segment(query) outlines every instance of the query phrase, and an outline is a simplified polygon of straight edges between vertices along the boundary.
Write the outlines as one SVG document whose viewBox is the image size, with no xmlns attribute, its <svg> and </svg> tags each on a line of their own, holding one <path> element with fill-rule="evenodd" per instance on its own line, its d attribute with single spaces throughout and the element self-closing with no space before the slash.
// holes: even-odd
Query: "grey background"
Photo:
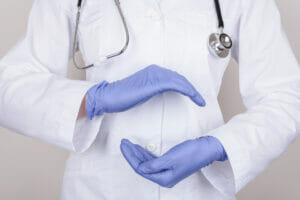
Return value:
<svg viewBox="0 0 300 200">
<path fill-rule="evenodd" d="M 52 200 L 59 199 L 65 162 L 68 156 L 68 152 L 33 139 L 16 134 L 4 128 L 0 128 L 0 199 L 7 200 L 17 200 L 21 199 L 40 200 Z M 300 142 L 298 139 L 294 144 L 289 147 L 288 151 L 272 164 L 270 168 L 261 175 L 238 194 L 238 200 L 263 200 L 267 199 L 278 200 L 300 200 L 299 180 L 300 176 Z M 4 56 L 9 49 L 19 38 L 25 30 L 28 14 L 34 0 L 11 0 L 7 1 L 1 0 L 0 9 L 0 57 Z M 244 107 L 239 94 L 238 81 L 238 67 L 233 61 L 226 72 L 219 99 L 226 122 L 234 115 L 244 111 Z M 299 61 L 300 58 L 300 27 L 298 21 L 300 14 L 298 11 L 300 7 L 300 1 L 296 0 L 277 0 L 282 16 L 283 23 L 292 46 Z M 70 77 L 76 79 L 83 79 L 83 74 L 71 68 Z"/>
</svg>

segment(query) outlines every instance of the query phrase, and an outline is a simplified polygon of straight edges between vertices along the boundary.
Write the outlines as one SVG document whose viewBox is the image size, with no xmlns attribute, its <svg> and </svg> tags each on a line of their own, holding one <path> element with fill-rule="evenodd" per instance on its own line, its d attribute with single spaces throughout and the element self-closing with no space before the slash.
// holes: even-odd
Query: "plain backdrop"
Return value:
<svg viewBox="0 0 300 200">
<path fill-rule="evenodd" d="M 0 200 L 58 200 L 61 188 L 63 174 L 65 162 L 68 156 L 68 152 L 41 142 L 12 132 L 4 128 L 0 128 Z M 300 198 L 300 154 L 300 143 L 299 138 L 292 146 L 261 175 L 252 182 L 238 194 L 238 200 L 299 200 Z M 11 48 L 24 32 L 26 28 L 27 19 L 33 0 L 11 0 L 7 1 L 1 0 L 0 5 L 0 57 L 4 56 L 7 51 Z M 233 61 L 228 68 L 225 75 L 219 99 L 226 122 L 236 114 L 244 111 L 245 109 L 240 98 L 238 84 L 238 67 Z M 300 56 L 300 27 L 298 21 L 300 14 L 299 10 L 300 4 L 300 0 L 277 0 L 278 5 L 282 15 L 282 21 L 294 51 L 299 62 Z M 70 78 L 75 79 L 83 79 L 84 73 L 75 70 L 70 65 Z"/>
</svg>

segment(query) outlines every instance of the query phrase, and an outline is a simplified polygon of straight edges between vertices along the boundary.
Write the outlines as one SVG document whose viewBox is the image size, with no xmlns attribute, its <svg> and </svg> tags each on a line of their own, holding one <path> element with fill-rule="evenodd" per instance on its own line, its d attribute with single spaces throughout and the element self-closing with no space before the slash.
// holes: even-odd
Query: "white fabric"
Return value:
<svg viewBox="0 0 300 200">
<path fill-rule="evenodd" d="M 235 199 L 234 194 L 266 168 L 274 159 L 278 157 L 295 138 L 299 132 L 300 119 L 296 117 L 300 110 L 300 75 L 299 66 L 292 52 L 281 26 L 280 16 L 273 0 L 220 0 L 225 22 L 225 32 L 231 35 L 234 43 L 232 54 L 240 65 L 240 89 L 247 111 L 234 117 L 230 122 L 224 124 L 217 98 L 224 72 L 230 59 L 222 59 L 212 56 L 207 47 L 207 41 L 210 34 L 217 31 L 217 21 L 213 1 L 186 0 L 188 1 L 134 0 L 120 1 L 130 30 L 130 43 L 127 51 L 119 57 L 109 60 L 97 67 L 87 70 L 87 81 L 74 81 L 66 78 L 68 61 L 71 55 L 74 26 L 76 14 L 76 0 L 36 0 L 29 18 L 28 30 L 22 39 L 0 62 L 0 124 L 18 132 L 73 151 L 67 163 L 61 200 L 118 200 L 122 199 L 141 200 L 172 200 L 201 199 L 218 200 Z M 205 98 L 207 106 L 203 108 L 197 107 L 187 98 L 171 92 L 156 96 L 149 101 L 126 112 L 104 115 L 91 121 L 86 118 L 76 120 L 81 102 L 88 89 L 102 80 L 114 81 L 125 77 L 151 64 L 156 64 L 176 71 L 185 76 Z M 154 153 L 160 155 L 173 146 L 186 140 L 212 134 L 221 141 L 229 157 L 229 161 L 223 163 L 217 162 L 187 178 L 171 189 L 162 188 L 136 174 L 127 163 L 121 154 L 119 147 L 122 138 L 126 138 L 145 147 L 155 145 Z M 79 46 L 87 65 L 99 60 L 99 55 L 107 55 L 120 49 L 126 40 L 121 21 L 113 0 L 84 0 L 83 5 L 82 16 L 79 29 Z"/>
</svg>

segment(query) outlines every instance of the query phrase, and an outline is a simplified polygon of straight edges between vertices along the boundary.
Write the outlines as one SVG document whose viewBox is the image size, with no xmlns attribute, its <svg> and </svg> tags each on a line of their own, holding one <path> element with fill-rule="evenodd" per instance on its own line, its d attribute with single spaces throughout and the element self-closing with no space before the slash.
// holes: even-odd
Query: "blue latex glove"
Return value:
<svg viewBox="0 0 300 200">
<path fill-rule="evenodd" d="M 150 180 L 164 187 L 172 187 L 187 177 L 196 172 L 200 169 L 207 166 L 215 161 L 223 161 L 227 160 L 227 155 L 221 143 L 215 138 L 210 136 L 207 136 L 196 139 L 186 141 L 174 147 L 162 156 L 158 157 L 152 154 L 137 144 L 132 144 L 129 140 L 123 139 L 120 146 L 123 155 L 128 162 L 135 171 L 136 172 L 145 178 Z"/>
<path fill-rule="evenodd" d="M 189 97 L 199 106 L 205 106 L 205 102 L 202 97 L 185 77 L 173 71 L 155 65 L 151 65 L 146 68 L 122 80 L 111 83 L 104 81 L 88 90 L 88 95 L 86 105 L 87 116 L 91 119 L 96 115 L 99 116 L 105 113 L 111 113 L 125 111 L 148 100 L 155 95 L 168 91 L 173 91 Z"/>
</svg>

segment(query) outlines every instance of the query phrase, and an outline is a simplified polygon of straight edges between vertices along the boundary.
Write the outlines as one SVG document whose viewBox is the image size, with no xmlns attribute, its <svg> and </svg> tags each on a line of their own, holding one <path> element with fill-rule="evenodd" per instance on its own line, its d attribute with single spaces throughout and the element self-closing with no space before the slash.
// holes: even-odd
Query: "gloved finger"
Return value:
<svg viewBox="0 0 300 200">
<path fill-rule="evenodd" d="M 206 105 L 206 103 L 204 99 L 201 95 L 188 80 L 184 77 L 178 74 L 178 77 L 174 78 L 171 79 L 171 85 L 167 86 L 166 90 L 174 91 L 186 96 L 190 98 L 193 102 L 202 107 Z"/>
<path fill-rule="evenodd" d="M 144 148 L 137 144 L 135 144 L 135 148 L 142 154 L 143 154 L 147 161 L 152 160 L 156 158 L 158 157 L 156 156 L 150 152 L 144 149 Z"/>
<path fill-rule="evenodd" d="M 143 162 L 147 161 L 147 160 L 143 154 L 135 147 L 135 144 L 134 144 L 128 140 L 126 139 L 124 139 L 122 140 L 125 145 L 129 145 L 128 146 L 136 156 L 137 157 Z"/>
<path fill-rule="evenodd" d="M 147 160 L 151 160 L 157 157 L 155 156 L 151 153 L 143 148 L 139 145 L 138 144 L 134 144 L 128 140 L 124 139 L 125 140 L 122 140 L 124 144 L 128 145 L 136 155 L 138 157 L 144 162 L 149 161 Z"/>
<path fill-rule="evenodd" d="M 166 170 L 170 169 L 169 163 L 168 159 L 164 156 L 163 156 L 152 160 L 141 163 L 138 167 L 137 171 L 142 172 L 140 173 L 148 174 L 159 173 Z"/>
<path fill-rule="evenodd" d="M 202 96 L 195 88 L 185 77 L 182 76 L 178 78 L 175 82 L 178 82 L 178 85 L 186 88 L 188 91 L 190 95 L 187 95 L 188 97 L 198 105 L 202 107 L 203 107 L 207 104 L 206 103 L 203 97 Z"/>
<path fill-rule="evenodd" d="M 142 155 L 137 151 L 130 146 L 127 142 L 122 140 L 120 147 L 122 153 L 124 157 L 132 168 L 136 171 L 136 170 L 141 163 L 145 161 L 143 155 Z"/>
</svg>

